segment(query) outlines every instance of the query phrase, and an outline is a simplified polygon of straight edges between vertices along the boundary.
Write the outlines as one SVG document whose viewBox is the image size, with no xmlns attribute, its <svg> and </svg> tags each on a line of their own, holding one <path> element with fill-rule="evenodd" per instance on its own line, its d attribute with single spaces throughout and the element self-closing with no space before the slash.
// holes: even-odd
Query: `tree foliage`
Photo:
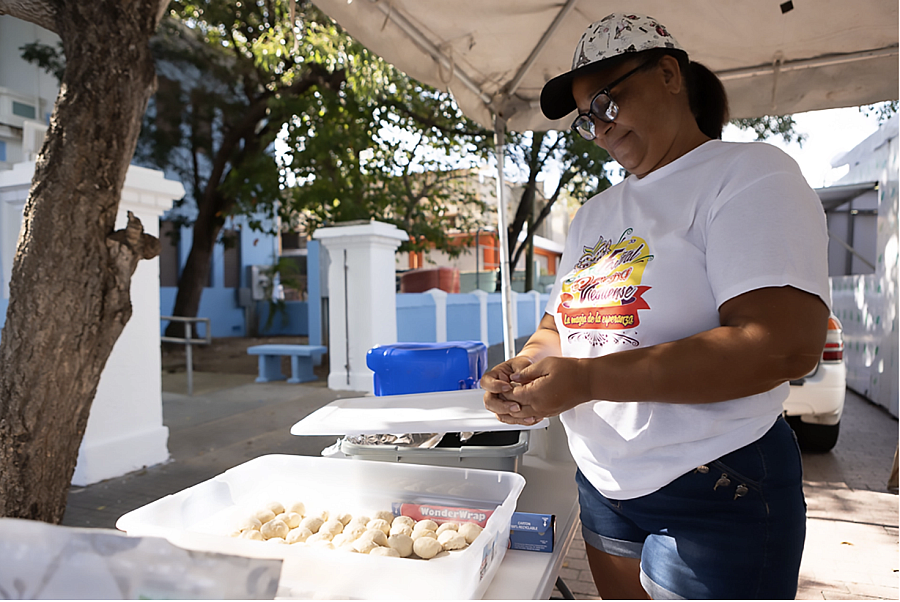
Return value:
<svg viewBox="0 0 900 602">
<path fill-rule="evenodd" d="M 605 167 L 610 160 L 608 153 L 592 142 L 588 142 L 571 130 L 559 132 L 543 132 L 509 133 L 507 141 L 508 153 L 523 176 L 525 183 L 517 203 L 514 216 L 508 226 L 510 266 L 515 266 L 522 255 L 532 249 L 534 233 L 549 215 L 556 202 L 566 195 L 583 203 L 598 193 L 610 186 Z M 543 203 L 539 203 L 537 194 L 538 176 L 554 171 L 559 178 L 554 189 Z M 534 287 L 533 261 L 527 261 L 525 265 L 525 291 Z M 528 233 L 522 242 L 517 241 L 523 229 Z"/>
<path fill-rule="evenodd" d="M 446 172 L 472 164 L 466 154 L 484 148 L 479 142 L 486 134 L 466 120 L 448 95 L 420 85 L 362 47 L 310 3 L 302 4 L 298 12 L 289 13 L 292 3 L 267 2 L 249 5 L 212 0 L 205 2 L 172 2 L 174 18 L 164 25 L 157 48 L 160 61 L 192 86 L 189 93 L 175 87 L 181 98 L 166 99 L 164 87 L 157 96 L 157 108 L 184 107 L 183 115 L 158 115 L 146 125 L 142 157 L 164 168 L 178 170 L 184 182 L 192 184 L 194 200 L 203 194 L 202 159 L 215 153 L 216 139 L 252 110 L 246 99 L 265 97 L 265 113 L 256 123 L 254 144 L 245 144 L 218 188 L 220 195 L 234 202 L 216 215 L 240 214 L 250 216 L 251 225 L 262 230 L 278 216 L 287 224 L 305 223 L 309 233 L 322 224 L 358 219 L 378 219 L 395 223 L 411 234 L 410 249 L 433 245 L 454 253 L 446 235 L 449 226 L 443 219 L 454 205 L 471 206 L 475 214 L 482 207 L 458 188 L 459 175 Z M 299 94 L 295 89 L 303 71 L 313 69 L 336 75 L 329 80 L 332 85 L 309 87 Z M 453 225 L 466 226 L 468 219 Z"/>
<path fill-rule="evenodd" d="M 300 216 L 307 230 L 342 221 L 374 218 L 397 225 L 411 236 L 400 250 L 418 251 L 434 247 L 455 256 L 463 249 L 451 242 L 450 230 L 465 232 L 476 229 L 488 208 L 469 184 L 473 168 L 484 162 L 490 134 L 466 119 L 450 96 L 414 81 L 359 46 L 364 68 L 342 90 L 317 92 L 309 98 L 310 105 L 287 124 L 285 138 L 289 151 L 284 157 L 284 177 L 291 193 L 284 206 L 285 218 Z"/>
<path fill-rule="evenodd" d="M 860 112 L 867 116 L 875 114 L 880 124 L 886 121 L 898 112 L 898 107 L 900 107 L 900 102 L 893 100 L 875 104 L 863 106 L 859 107 Z"/>
<path fill-rule="evenodd" d="M 733 119 L 731 122 L 739 128 L 755 132 L 757 141 L 763 141 L 773 137 L 780 136 L 786 144 L 795 141 L 801 146 L 807 140 L 807 135 L 801 132 L 796 131 L 796 123 L 791 115 L 785 115 L 781 116 L 766 116 L 754 118 Z"/>
</svg>

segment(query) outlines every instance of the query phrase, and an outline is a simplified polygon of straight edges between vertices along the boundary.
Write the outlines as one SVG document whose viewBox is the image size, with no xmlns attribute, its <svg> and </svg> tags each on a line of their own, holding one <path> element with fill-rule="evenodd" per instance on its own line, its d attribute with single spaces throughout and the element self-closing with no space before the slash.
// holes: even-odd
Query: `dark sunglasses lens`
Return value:
<svg viewBox="0 0 900 602">
<path fill-rule="evenodd" d="M 591 106 L 591 112 L 598 117 L 601 121 L 610 122 L 614 121 L 618 112 L 618 107 L 607 94 L 598 94 L 593 100 Z"/>
<path fill-rule="evenodd" d="M 619 108 L 617 104 L 614 100 L 610 99 L 606 110 L 604 114 L 606 121 L 611 122 L 615 121 L 619 112 Z"/>
<path fill-rule="evenodd" d="M 581 136 L 587 140 L 593 140 L 595 137 L 594 123 L 590 117 L 585 115 L 580 115 L 575 121 L 572 126 Z"/>
</svg>

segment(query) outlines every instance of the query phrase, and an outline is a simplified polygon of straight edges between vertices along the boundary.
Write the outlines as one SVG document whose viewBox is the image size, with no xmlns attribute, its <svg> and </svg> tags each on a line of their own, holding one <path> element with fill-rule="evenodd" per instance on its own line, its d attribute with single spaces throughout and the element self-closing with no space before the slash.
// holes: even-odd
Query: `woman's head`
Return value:
<svg viewBox="0 0 900 602">
<path fill-rule="evenodd" d="M 728 118 L 727 98 L 722 84 L 712 72 L 698 63 L 689 60 L 686 52 L 661 24 L 649 17 L 627 14 L 613 14 L 589 26 L 577 45 L 572 70 L 549 81 L 542 91 L 541 104 L 544 114 L 551 119 L 560 119 L 578 108 L 579 116 L 576 130 L 590 139 L 591 124 L 595 124 L 594 129 L 609 129 L 604 122 L 644 122 L 648 125 L 660 126 L 666 116 L 685 133 L 694 126 L 683 119 L 681 109 L 687 110 L 701 133 L 707 138 L 720 138 L 722 129 Z M 612 87 L 608 95 L 604 94 L 591 106 L 596 94 Z M 627 108 L 622 102 L 627 99 L 639 104 Z M 577 99 L 576 93 L 590 94 L 590 98 Z M 608 149 L 605 140 L 598 134 L 598 143 Z M 607 112 L 598 115 L 597 109 L 607 108 Z M 642 118 L 636 111 L 649 112 Z M 585 117 L 590 107 L 590 118 Z M 664 88 L 668 93 L 660 94 Z"/>
</svg>

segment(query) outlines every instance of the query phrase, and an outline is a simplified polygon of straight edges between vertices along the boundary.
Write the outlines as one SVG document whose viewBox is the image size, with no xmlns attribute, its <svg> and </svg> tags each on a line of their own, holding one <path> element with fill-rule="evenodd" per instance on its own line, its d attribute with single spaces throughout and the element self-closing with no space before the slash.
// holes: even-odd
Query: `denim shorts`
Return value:
<svg viewBox="0 0 900 602">
<path fill-rule="evenodd" d="M 803 496 L 801 458 L 793 431 L 780 417 L 767 433 L 757 441 L 683 475 L 656 492 L 630 500 L 610 500 L 598 492 L 578 470 L 577 475 L 583 534 L 586 543 L 609 554 L 641 559 L 641 584 L 653 599 L 795 599 L 806 528 L 806 504 Z"/>
</svg>

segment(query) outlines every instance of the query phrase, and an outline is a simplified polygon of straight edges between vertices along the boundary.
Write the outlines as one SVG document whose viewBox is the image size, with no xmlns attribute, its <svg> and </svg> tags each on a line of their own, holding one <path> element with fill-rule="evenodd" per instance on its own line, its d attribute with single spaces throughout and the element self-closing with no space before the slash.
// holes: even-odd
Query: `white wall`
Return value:
<svg viewBox="0 0 900 602">
<path fill-rule="evenodd" d="M 895 114 L 891 121 L 881 126 L 880 130 L 844 156 L 844 164 L 850 164 L 850 172 L 835 185 L 878 181 L 874 255 L 875 273 L 832 278 L 834 312 L 842 322 L 844 329 L 845 359 L 848 371 L 848 385 L 889 410 L 894 416 L 898 415 L 898 295 L 898 262 L 900 258 L 900 236 L 898 232 L 898 175 L 900 168 L 898 161 L 898 118 Z"/>
</svg>

